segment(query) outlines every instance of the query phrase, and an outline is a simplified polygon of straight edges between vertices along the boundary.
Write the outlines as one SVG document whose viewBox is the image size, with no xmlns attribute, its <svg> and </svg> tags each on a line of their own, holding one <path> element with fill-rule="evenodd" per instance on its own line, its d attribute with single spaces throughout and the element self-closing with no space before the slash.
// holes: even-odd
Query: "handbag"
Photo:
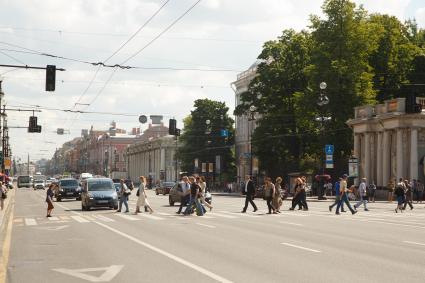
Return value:
<svg viewBox="0 0 425 283">
<path fill-rule="evenodd" d="M 140 189 L 138 189 L 136 193 L 136 196 L 139 196 L 140 194 Z"/>
<path fill-rule="evenodd" d="M 4 199 L 8 198 L 7 197 L 7 193 L 3 191 L 2 192 L 1 198 Z"/>
</svg>

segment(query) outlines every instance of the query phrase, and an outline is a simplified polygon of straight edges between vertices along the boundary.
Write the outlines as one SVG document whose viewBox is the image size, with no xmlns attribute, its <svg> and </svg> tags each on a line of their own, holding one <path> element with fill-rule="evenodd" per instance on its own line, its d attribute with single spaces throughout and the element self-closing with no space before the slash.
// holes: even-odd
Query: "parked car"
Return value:
<svg viewBox="0 0 425 283">
<path fill-rule="evenodd" d="M 170 193 L 171 187 L 172 189 L 175 184 L 175 182 L 162 182 L 160 185 L 156 186 L 155 190 L 156 194 L 157 195 L 161 194 L 165 195 Z"/>
<path fill-rule="evenodd" d="M 170 190 L 169 195 L 169 204 L 170 206 L 174 206 L 174 203 L 180 203 L 181 201 L 182 190 L 179 183 L 178 183 L 173 186 L 174 187 Z"/>
<path fill-rule="evenodd" d="M 25 187 L 29 188 L 32 187 L 31 177 L 27 175 L 22 175 L 24 176 L 19 176 L 17 179 L 17 186 L 18 188 Z"/>
<path fill-rule="evenodd" d="M 58 181 L 58 188 L 55 192 L 55 196 L 57 201 L 62 201 L 60 200 L 65 199 L 76 198 L 76 200 L 80 200 L 81 198 L 81 188 L 77 180 L 73 178 L 66 178 Z"/>
<path fill-rule="evenodd" d="M 89 210 L 93 207 L 108 207 L 114 209 L 118 209 L 118 198 L 116 190 L 114 184 L 111 179 L 107 178 L 88 178 L 83 183 L 83 187 L 81 196 L 82 204 L 82 210 Z"/>
<path fill-rule="evenodd" d="M 256 198 L 260 198 L 265 199 L 265 191 L 264 186 L 259 186 L 261 187 L 257 187 L 255 191 L 255 196 Z"/>
<path fill-rule="evenodd" d="M 118 199 L 120 199 L 119 191 L 121 190 L 121 183 L 117 182 L 119 183 L 114 182 L 113 184 L 115 188 L 116 192 L 118 196 Z"/>
<path fill-rule="evenodd" d="M 39 189 L 43 189 L 44 190 L 46 185 L 44 180 L 40 180 L 42 179 L 38 180 L 35 180 L 33 185 L 34 189 L 35 190 Z"/>
</svg>

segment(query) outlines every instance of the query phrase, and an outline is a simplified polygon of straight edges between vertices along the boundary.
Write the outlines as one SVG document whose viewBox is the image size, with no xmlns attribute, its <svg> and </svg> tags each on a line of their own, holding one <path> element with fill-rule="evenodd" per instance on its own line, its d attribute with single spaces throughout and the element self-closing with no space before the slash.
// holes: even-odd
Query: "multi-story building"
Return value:
<svg viewBox="0 0 425 283">
<path fill-rule="evenodd" d="M 253 132 L 256 127 L 256 121 L 259 117 L 254 113 L 246 112 L 248 113 L 236 117 L 235 138 L 235 146 L 237 173 L 238 183 L 244 180 L 244 175 L 258 175 L 258 159 L 252 155 L 251 146 L 251 137 Z M 249 84 L 257 75 L 257 67 L 262 61 L 258 60 L 245 71 L 237 75 L 237 80 L 232 83 L 235 93 L 235 106 L 241 105 L 241 95 L 248 91 Z"/>
</svg>

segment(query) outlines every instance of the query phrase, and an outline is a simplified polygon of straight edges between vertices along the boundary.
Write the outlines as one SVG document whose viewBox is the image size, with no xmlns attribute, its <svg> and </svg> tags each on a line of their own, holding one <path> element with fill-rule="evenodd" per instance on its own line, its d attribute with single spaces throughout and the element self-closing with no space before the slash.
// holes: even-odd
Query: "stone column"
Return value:
<svg viewBox="0 0 425 283">
<path fill-rule="evenodd" d="M 405 178 L 408 176 L 403 176 L 403 133 L 403 129 L 397 129 L 396 152 L 396 167 L 397 177 L 396 175 L 397 180 L 400 178 Z"/>
<path fill-rule="evenodd" d="M 384 180 L 383 179 L 383 165 L 382 160 L 383 162 L 382 149 L 382 139 L 383 141 L 382 134 L 383 136 L 382 132 L 378 132 L 377 135 L 377 159 L 376 164 L 377 168 L 376 173 L 376 185 L 379 186 L 385 186 L 386 184 Z"/>
<path fill-rule="evenodd" d="M 360 158 L 360 135 L 358 134 L 354 134 L 354 151 L 353 153 L 355 157 Z"/>
<path fill-rule="evenodd" d="M 366 178 L 367 182 L 370 182 L 371 174 L 371 138 L 370 133 L 365 133 L 365 141 L 364 145 L 365 155 L 365 160 L 364 177 Z"/>
<path fill-rule="evenodd" d="M 418 130 L 417 128 L 413 128 L 411 129 L 410 146 L 410 180 L 414 180 L 413 179 L 417 180 L 418 178 Z"/>
</svg>

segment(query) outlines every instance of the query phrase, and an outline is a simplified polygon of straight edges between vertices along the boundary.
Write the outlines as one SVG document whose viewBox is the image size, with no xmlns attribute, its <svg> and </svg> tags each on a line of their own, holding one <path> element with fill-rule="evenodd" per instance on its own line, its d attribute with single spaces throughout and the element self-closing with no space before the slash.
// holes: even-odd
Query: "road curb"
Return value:
<svg viewBox="0 0 425 283">
<path fill-rule="evenodd" d="M 3 211 L 0 211 L 0 231 L 1 233 L 4 229 L 4 226 L 9 215 L 10 215 L 11 207 L 12 207 L 11 204 L 14 199 L 16 190 L 16 187 L 15 189 L 9 190 L 7 194 L 7 197 L 4 204 L 4 208 Z"/>
</svg>

